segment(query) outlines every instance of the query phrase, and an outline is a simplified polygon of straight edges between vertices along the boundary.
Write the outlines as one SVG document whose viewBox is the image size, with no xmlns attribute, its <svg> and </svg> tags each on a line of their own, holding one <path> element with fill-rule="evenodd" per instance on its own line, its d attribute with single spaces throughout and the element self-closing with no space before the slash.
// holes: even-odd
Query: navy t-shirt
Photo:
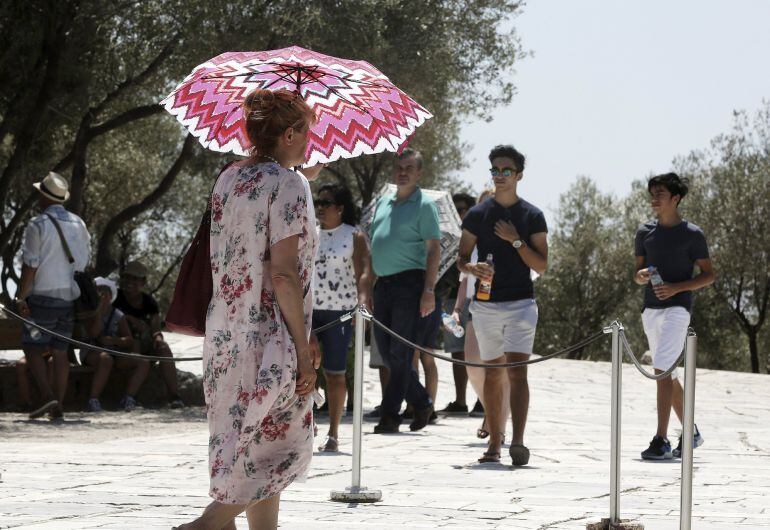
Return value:
<svg viewBox="0 0 770 530">
<path fill-rule="evenodd" d="M 547 232 L 547 225 L 542 211 L 530 203 L 522 199 L 508 207 L 503 207 L 492 198 L 469 209 L 461 227 L 476 236 L 479 260 L 484 261 L 489 253 L 493 255 L 495 273 L 493 277 L 490 302 L 513 301 L 535 297 L 530 273 L 530 269 L 521 258 L 518 251 L 514 249 L 511 243 L 496 236 L 494 230 L 495 224 L 500 220 L 510 221 L 516 228 L 522 240 L 529 245 L 531 236 L 537 233 Z M 478 279 L 476 287 L 478 291 Z"/>
<path fill-rule="evenodd" d="M 665 283 L 676 283 L 689 280 L 693 277 L 694 266 L 697 259 L 709 259 L 709 251 L 704 233 L 698 226 L 684 220 L 676 226 L 670 227 L 661 226 L 656 219 L 640 225 L 635 237 L 635 255 L 644 257 L 644 266 L 655 266 Z M 666 300 L 658 300 L 649 281 L 644 290 L 644 308 L 663 308 L 680 306 L 690 311 L 692 307 L 692 291 L 681 292 Z"/>
<path fill-rule="evenodd" d="M 155 299 L 150 295 L 146 293 L 142 292 L 142 303 L 141 307 L 134 307 L 128 302 L 122 289 L 118 289 L 118 294 L 115 301 L 113 302 L 113 306 L 120 310 L 125 314 L 143 321 L 149 324 L 150 320 L 155 314 L 159 314 L 159 306 Z"/>
</svg>

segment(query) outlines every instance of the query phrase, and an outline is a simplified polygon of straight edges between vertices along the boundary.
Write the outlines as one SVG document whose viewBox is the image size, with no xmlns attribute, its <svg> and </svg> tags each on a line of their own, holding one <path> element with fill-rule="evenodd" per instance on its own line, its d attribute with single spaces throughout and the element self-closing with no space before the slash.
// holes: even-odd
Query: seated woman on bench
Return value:
<svg viewBox="0 0 770 530">
<path fill-rule="evenodd" d="M 80 362 L 95 369 L 87 410 L 91 412 L 99 412 L 103 410 L 99 399 L 109 378 L 113 366 L 123 370 L 131 370 L 125 396 L 121 400 L 120 407 L 127 411 L 133 411 L 138 405 L 135 396 L 149 373 L 150 364 L 149 360 L 115 356 L 95 348 L 89 348 L 80 350 Z M 100 296 L 99 317 L 94 319 L 89 335 L 94 337 L 95 345 L 121 351 L 131 351 L 133 344 L 133 338 L 124 314 L 112 305 L 117 295 L 117 285 L 113 281 L 101 277 L 94 279 Z"/>
</svg>

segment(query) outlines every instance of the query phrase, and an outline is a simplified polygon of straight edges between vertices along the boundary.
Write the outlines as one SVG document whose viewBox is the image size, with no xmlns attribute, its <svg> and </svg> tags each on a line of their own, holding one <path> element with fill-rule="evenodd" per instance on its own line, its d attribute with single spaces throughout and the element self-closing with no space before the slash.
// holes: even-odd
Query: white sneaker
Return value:
<svg viewBox="0 0 770 530">
<path fill-rule="evenodd" d="M 88 412 L 103 412 L 103 408 L 102 407 L 99 399 L 97 398 L 90 398 L 88 402 L 87 409 Z"/>
</svg>

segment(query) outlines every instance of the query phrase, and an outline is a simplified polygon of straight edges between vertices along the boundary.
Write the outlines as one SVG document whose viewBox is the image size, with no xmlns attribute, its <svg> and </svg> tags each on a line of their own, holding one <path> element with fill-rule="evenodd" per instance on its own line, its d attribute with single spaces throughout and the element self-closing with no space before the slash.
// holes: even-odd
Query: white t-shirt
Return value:
<svg viewBox="0 0 770 530">
<path fill-rule="evenodd" d="M 348 311 L 355 307 L 357 300 L 357 291 L 353 258 L 355 227 L 347 224 L 342 224 L 336 228 L 329 230 L 318 228 L 318 249 L 315 262 L 314 287 L 314 310 L 329 310 Z"/>
</svg>

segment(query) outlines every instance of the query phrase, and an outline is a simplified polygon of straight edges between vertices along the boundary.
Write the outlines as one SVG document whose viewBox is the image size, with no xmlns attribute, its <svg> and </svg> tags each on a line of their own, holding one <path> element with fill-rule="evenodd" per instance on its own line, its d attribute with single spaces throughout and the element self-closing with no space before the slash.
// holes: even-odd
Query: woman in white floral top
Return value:
<svg viewBox="0 0 770 530">
<path fill-rule="evenodd" d="M 291 92 L 259 90 L 249 95 L 244 104 L 247 133 L 254 146 L 253 157 L 226 167 L 219 176 L 212 195 L 211 252 L 214 294 L 209 307 L 203 353 L 205 394 L 210 434 L 209 453 L 210 495 L 214 500 L 199 518 L 179 529 L 235 529 L 234 517 L 245 510 L 251 529 L 277 528 L 280 492 L 295 480 L 305 477 L 312 456 L 313 424 L 310 395 L 314 390 L 319 357 L 316 347 L 311 350 L 309 339 L 312 310 L 312 282 L 317 233 L 309 221 L 307 196 L 301 176 L 288 168 L 304 163 L 308 130 L 315 117 L 303 99 Z"/>
</svg>

